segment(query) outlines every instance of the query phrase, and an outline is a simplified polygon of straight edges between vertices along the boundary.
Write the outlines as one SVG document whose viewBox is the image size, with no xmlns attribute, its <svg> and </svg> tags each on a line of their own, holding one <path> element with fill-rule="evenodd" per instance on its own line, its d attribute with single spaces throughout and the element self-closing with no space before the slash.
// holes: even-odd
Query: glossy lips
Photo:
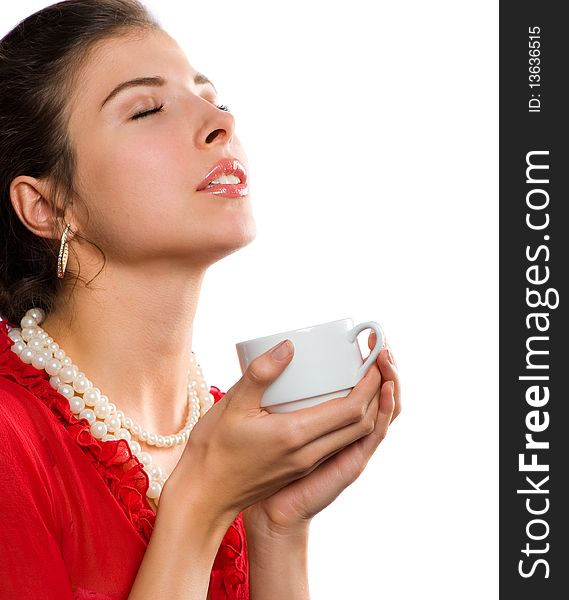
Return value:
<svg viewBox="0 0 569 600">
<path fill-rule="evenodd" d="M 223 158 L 214 165 L 199 185 L 196 191 L 200 191 L 218 196 L 231 197 L 240 197 L 248 194 L 247 175 L 244 167 L 238 159 Z M 231 183 L 220 183 L 209 186 L 210 182 L 224 175 L 234 175 L 240 178 L 240 183 L 233 184 Z"/>
</svg>

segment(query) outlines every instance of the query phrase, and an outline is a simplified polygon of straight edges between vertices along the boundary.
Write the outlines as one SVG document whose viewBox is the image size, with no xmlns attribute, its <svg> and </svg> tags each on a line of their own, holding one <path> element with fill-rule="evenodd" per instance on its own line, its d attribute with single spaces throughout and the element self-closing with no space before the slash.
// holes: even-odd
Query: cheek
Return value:
<svg viewBox="0 0 569 600">
<path fill-rule="evenodd" d="M 155 136 L 146 138 L 134 137 L 118 143 L 99 144 L 99 148 L 108 148 L 107 152 L 91 152 L 91 160 L 84 162 L 88 165 L 85 178 L 90 195 L 104 205 L 111 206 L 114 213 L 124 212 L 126 218 L 134 218 L 152 223 L 166 214 L 184 209 L 184 196 L 191 192 L 192 176 L 188 168 L 188 149 L 183 149 L 174 143 L 173 139 L 162 139 Z"/>
<path fill-rule="evenodd" d="M 160 200 L 187 187 L 190 178 L 186 164 L 185 152 L 170 141 L 161 142 L 161 140 L 151 139 L 146 142 L 142 141 L 138 143 L 121 147 L 114 152 L 111 160 L 107 160 L 104 168 L 110 185 L 119 187 L 124 195 L 138 197 L 150 195 Z"/>
</svg>

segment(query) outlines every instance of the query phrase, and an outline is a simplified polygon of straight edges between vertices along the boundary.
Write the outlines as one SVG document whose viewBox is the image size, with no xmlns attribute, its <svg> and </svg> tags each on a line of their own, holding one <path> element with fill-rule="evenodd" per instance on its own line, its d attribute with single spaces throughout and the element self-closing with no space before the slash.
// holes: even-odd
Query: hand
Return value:
<svg viewBox="0 0 569 600">
<path fill-rule="evenodd" d="M 370 458 L 386 435 L 389 426 L 401 411 L 401 391 L 397 367 L 387 343 L 370 369 L 379 370 L 380 388 L 369 408 L 377 411 L 377 417 L 373 431 L 348 445 L 321 459 L 307 475 L 290 483 L 274 494 L 246 508 L 242 513 L 244 524 L 248 533 L 252 535 L 268 533 L 287 535 L 307 528 L 312 517 L 327 506 L 362 473 Z M 376 336 L 374 331 L 367 340 L 370 351 L 375 346 Z"/>
<path fill-rule="evenodd" d="M 380 376 L 375 362 L 346 398 L 333 398 L 326 403 L 289 413 L 272 414 L 259 405 L 266 389 L 283 371 L 293 358 L 294 344 L 290 341 L 265 352 L 250 362 L 242 377 L 196 424 L 181 457 L 163 489 L 161 496 L 161 505 L 168 496 L 187 499 L 181 504 L 189 511 L 202 510 L 202 518 L 208 516 L 214 523 L 231 523 L 244 509 L 271 496 L 288 484 L 309 474 L 322 462 L 343 448 L 371 432 L 376 422 Z M 281 357 L 272 350 L 288 348 L 288 353 Z"/>
</svg>

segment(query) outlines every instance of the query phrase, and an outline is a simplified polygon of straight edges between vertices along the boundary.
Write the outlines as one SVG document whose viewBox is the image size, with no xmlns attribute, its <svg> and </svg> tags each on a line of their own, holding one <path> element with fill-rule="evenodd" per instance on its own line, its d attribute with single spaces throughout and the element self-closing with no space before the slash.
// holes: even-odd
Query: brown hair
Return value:
<svg viewBox="0 0 569 600">
<path fill-rule="evenodd" d="M 33 306 L 41 307 L 47 314 L 53 310 L 59 294 L 68 278 L 68 270 L 64 279 L 57 278 L 57 261 L 61 236 L 66 223 L 62 218 L 58 239 L 48 239 L 35 235 L 22 222 L 15 211 L 10 198 L 10 184 L 19 174 L 49 180 L 50 201 L 54 214 L 62 217 L 69 202 L 77 198 L 74 187 L 75 156 L 67 134 L 66 102 L 74 87 L 75 79 L 94 44 L 104 39 L 134 31 L 161 28 L 157 18 L 138 0 L 65 0 L 42 9 L 23 20 L 0 40 L 0 316 L 17 326 L 27 310 Z M 75 282 L 80 278 L 77 272 Z"/>
</svg>

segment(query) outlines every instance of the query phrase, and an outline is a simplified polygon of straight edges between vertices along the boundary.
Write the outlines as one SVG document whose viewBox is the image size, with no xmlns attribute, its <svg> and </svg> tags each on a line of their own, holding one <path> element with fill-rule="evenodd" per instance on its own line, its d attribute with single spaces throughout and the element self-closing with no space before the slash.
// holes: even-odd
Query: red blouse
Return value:
<svg viewBox="0 0 569 600">
<path fill-rule="evenodd" d="M 87 419 L 78 420 L 71 410 L 67 399 L 52 387 L 47 373 L 23 362 L 9 347 L 14 343 L 6 334 L 14 325 L 0 320 L 0 488 L 4 493 L 0 507 L 0 598 L 60 600 L 120 600 L 128 597 L 153 530 L 155 515 L 147 500 L 148 476 L 125 440 L 102 441 L 91 435 Z M 211 600 L 249 600 L 247 544 L 241 512 L 225 534 L 213 564 L 209 588 Z M 209 389 L 217 403 L 225 394 L 214 386 Z"/>
</svg>

